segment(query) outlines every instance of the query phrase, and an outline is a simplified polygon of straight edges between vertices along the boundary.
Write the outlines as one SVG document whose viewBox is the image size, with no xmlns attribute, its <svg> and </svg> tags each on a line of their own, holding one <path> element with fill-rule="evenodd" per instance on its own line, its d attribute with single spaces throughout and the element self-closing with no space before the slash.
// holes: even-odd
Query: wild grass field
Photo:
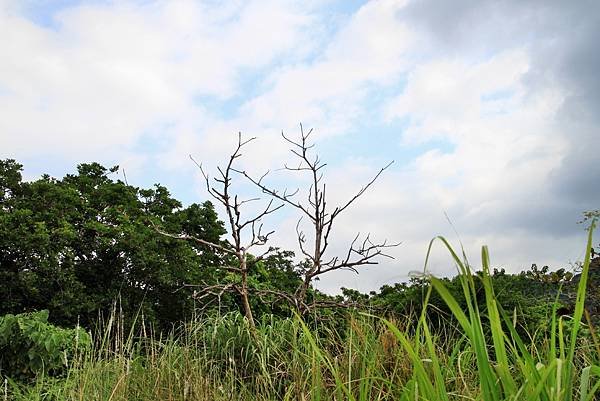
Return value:
<svg viewBox="0 0 600 401">
<path fill-rule="evenodd" d="M 34 380 L 25 383 L 4 379 L 3 400 L 124 400 L 453 400 L 562 400 L 594 400 L 600 384 L 600 347 L 593 327 L 585 323 L 584 309 L 593 230 L 590 230 L 573 316 L 559 317 L 553 312 L 547 332 L 520 336 L 516 329 L 519 324 L 517 316 L 498 305 L 490 277 L 488 248 L 482 247 L 481 258 L 482 274 L 475 275 L 469 266 L 442 237 L 432 241 L 446 247 L 459 272 L 467 307 L 463 310 L 441 280 L 431 277 L 423 313 L 415 320 L 388 319 L 367 312 L 349 311 L 333 322 L 295 316 L 286 319 L 264 317 L 253 329 L 239 313 L 197 318 L 165 336 L 157 335 L 140 323 L 126 334 L 116 312 L 106 323 L 104 332 L 93 335 L 92 347 L 64 358 L 68 368 L 62 376 L 52 377 L 41 374 Z M 431 331 L 427 316 L 427 298 L 437 291 L 454 315 L 444 324 Z M 482 310 L 475 301 L 475 283 L 482 280 L 486 307 Z"/>
</svg>

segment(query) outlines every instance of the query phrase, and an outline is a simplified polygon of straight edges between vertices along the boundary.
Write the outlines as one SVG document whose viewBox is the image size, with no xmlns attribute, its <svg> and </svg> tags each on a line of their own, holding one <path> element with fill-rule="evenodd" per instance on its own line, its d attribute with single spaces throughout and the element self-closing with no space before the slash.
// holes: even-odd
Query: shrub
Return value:
<svg viewBox="0 0 600 401">
<path fill-rule="evenodd" d="M 67 370 L 70 361 L 82 352 L 91 346 L 91 336 L 81 328 L 69 329 L 60 328 L 48 323 L 49 312 L 46 310 L 15 315 L 8 314 L 0 318 L 0 374 L 14 379 L 23 380 L 31 379 L 40 373 L 55 376 L 63 375 Z"/>
</svg>

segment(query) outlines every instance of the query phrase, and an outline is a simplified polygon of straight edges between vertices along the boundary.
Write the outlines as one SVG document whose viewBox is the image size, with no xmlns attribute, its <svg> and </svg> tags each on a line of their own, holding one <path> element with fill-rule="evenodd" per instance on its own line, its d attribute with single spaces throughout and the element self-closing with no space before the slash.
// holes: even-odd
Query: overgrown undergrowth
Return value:
<svg viewBox="0 0 600 401">
<path fill-rule="evenodd" d="M 157 337 L 147 330 L 140 330 L 127 336 L 118 329 L 118 322 L 112 321 L 105 334 L 96 336 L 95 345 L 90 351 L 71 358 L 65 377 L 38 377 L 35 383 L 21 384 L 5 381 L 4 400 L 355 400 L 593 400 L 600 385 L 600 348 L 593 329 L 581 333 L 593 230 L 590 230 L 574 315 L 566 319 L 553 314 L 549 332 L 543 336 L 520 337 L 515 328 L 518 323 L 510 311 L 505 311 L 497 304 L 489 273 L 489 257 L 487 248 L 483 247 L 481 257 L 482 275 L 472 275 L 470 267 L 442 237 L 438 239 L 447 249 L 459 269 L 467 307 L 462 309 L 441 281 L 431 276 L 428 296 L 435 291 L 442 297 L 452 312 L 457 325 L 431 331 L 425 307 L 418 321 L 390 320 L 357 311 L 349 313 L 344 324 L 332 324 L 308 318 L 266 319 L 258 323 L 255 331 L 237 314 L 207 317 L 189 323 L 166 338 Z M 482 280 L 486 301 L 484 310 L 477 306 L 475 290 L 475 280 Z"/>
</svg>

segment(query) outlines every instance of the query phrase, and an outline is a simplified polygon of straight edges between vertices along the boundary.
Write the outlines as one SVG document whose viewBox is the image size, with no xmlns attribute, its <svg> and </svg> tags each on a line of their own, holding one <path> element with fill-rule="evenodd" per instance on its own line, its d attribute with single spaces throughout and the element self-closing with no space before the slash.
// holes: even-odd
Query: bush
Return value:
<svg viewBox="0 0 600 401">
<path fill-rule="evenodd" d="M 46 310 L 15 315 L 8 314 L 0 318 L 0 375 L 19 380 L 26 380 L 31 379 L 40 374 L 46 374 L 54 376 L 60 376 L 66 372 L 70 361 L 83 351 L 91 346 L 91 336 L 81 328 L 69 329 L 60 328 L 48 323 L 49 312 Z"/>
</svg>

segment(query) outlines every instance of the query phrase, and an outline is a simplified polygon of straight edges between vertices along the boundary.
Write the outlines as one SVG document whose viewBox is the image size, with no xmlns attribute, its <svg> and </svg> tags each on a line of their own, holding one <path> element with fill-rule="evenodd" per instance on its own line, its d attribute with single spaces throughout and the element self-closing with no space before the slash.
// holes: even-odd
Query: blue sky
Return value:
<svg viewBox="0 0 600 401">
<path fill-rule="evenodd" d="M 327 168 L 331 205 L 342 202 L 390 160 L 395 161 L 373 188 L 339 221 L 330 253 L 343 253 L 357 231 L 404 244 L 393 251 L 395 259 L 364 270 L 360 277 L 346 271 L 321 280 L 321 288 L 334 293 L 341 285 L 366 290 L 406 278 L 409 271 L 421 269 L 428 240 L 439 233 L 459 240 L 445 216 L 449 216 L 467 251 L 476 259 L 480 245 L 489 244 L 495 265 L 515 271 L 535 263 L 564 268 L 582 257 L 584 230 L 577 223 L 583 211 L 598 208 L 600 174 L 594 149 L 599 149 L 600 63 L 595 41 L 600 34 L 600 7 L 596 1 L 458 1 L 441 3 L 429 0 L 329 1 L 98 1 L 0 0 L 0 158 L 14 158 L 25 165 L 25 176 L 31 180 L 46 172 L 58 177 L 73 171 L 78 163 L 92 161 L 123 167 L 131 184 L 147 187 L 159 181 L 186 204 L 207 199 L 196 167 L 187 159 L 190 154 L 211 168 L 224 163 L 239 133 L 257 138 L 240 161 L 240 167 L 256 174 L 279 167 L 291 157 L 279 134 L 298 135 L 300 123 L 315 129 L 314 140 Z M 289 209 L 268 222 L 276 231 L 273 244 L 296 250 L 294 230 L 297 216 Z M 439 251 L 429 268 L 433 274 L 446 275 L 455 271 L 447 256 Z M 277 173 L 272 182 L 277 186 L 302 187 L 304 181 Z M 251 187 L 239 180 L 238 189 L 243 196 L 255 196 Z"/>
</svg>

